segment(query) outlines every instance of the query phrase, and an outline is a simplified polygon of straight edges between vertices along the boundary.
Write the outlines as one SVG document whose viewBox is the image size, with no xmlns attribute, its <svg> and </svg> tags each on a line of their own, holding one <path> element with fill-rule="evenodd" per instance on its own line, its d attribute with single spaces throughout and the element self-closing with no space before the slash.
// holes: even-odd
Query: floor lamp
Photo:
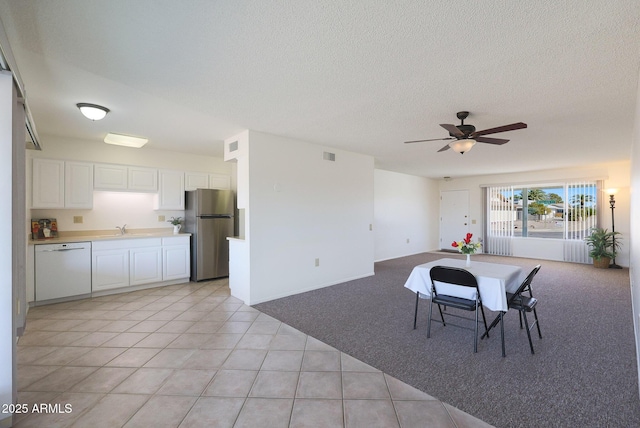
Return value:
<svg viewBox="0 0 640 428">
<path fill-rule="evenodd" d="M 608 189 L 607 192 L 610 198 L 609 202 L 611 210 L 612 223 L 613 241 L 613 249 L 615 255 L 616 248 L 615 224 L 614 218 L 615 200 L 614 196 L 617 192 L 617 189 Z M 614 254 L 612 264 L 609 265 L 609 268 L 619 269 L 623 268 L 616 264 L 616 259 Z"/>
</svg>

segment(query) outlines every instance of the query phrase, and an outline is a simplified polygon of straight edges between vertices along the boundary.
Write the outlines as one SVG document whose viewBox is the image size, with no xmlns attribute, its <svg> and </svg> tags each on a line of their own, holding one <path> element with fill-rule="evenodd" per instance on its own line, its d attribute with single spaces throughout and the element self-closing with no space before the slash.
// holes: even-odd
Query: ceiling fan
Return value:
<svg viewBox="0 0 640 428">
<path fill-rule="evenodd" d="M 457 117 L 461 120 L 461 124 L 456 126 L 451 124 L 440 124 L 440 126 L 446 129 L 449 133 L 450 137 L 446 138 L 441 138 L 421 140 L 406 141 L 405 144 L 431 141 L 448 140 L 455 140 L 441 148 L 438 152 L 446 151 L 450 148 L 459 153 L 463 154 L 471 149 L 477 142 L 497 145 L 501 145 L 507 143 L 508 139 L 491 138 L 483 136 L 486 135 L 520 129 L 527 128 L 527 124 L 520 122 L 479 131 L 472 125 L 464 124 L 464 120 L 469 116 L 469 111 L 462 111 L 457 113 Z"/>
</svg>

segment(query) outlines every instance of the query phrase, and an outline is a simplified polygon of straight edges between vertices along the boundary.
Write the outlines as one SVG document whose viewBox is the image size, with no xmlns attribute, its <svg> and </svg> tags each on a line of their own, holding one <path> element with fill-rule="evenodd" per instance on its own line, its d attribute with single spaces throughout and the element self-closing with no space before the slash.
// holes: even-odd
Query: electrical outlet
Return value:
<svg viewBox="0 0 640 428">
<path fill-rule="evenodd" d="M 319 258 L 316 258 L 315 261 L 315 267 L 319 267 L 320 263 Z"/>
<path fill-rule="evenodd" d="M 372 231 L 373 229 L 373 225 L 371 224 L 369 224 L 369 230 Z"/>
<path fill-rule="evenodd" d="M 158 215 L 158 221 L 160 222 L 164 222 L 165 220 L 166 222 L 165 217 L 164 215 Z"/>
<path fill-rule="evenodd" d="M 83 222 L 83 216 L 73 216 L 73 223 L 78 224 L 84 223 Z"/>
<path fill-rule="evenodd" d="M 410 240 L 408 237 L 406 240 L 407 245 L 409 242 L 410 244 Z"/>
</svg>

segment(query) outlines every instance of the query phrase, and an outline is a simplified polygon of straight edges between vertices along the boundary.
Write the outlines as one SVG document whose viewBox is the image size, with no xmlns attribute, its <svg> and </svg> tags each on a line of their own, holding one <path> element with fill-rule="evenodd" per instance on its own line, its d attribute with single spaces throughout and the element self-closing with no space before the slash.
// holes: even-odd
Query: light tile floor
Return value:
<svg viewBox="0 0 640 428">
<path fill-rule="evenodd" d="M 248 306 L 229 295 L 227 279 L 169 286 L 30 308 L 26 331 L 18 345 L 18 403 L 26 405 L 27 412 L 14 415 L 15 427 L 287 427 L 487 427 L 485 423 Z"/>
</svg>

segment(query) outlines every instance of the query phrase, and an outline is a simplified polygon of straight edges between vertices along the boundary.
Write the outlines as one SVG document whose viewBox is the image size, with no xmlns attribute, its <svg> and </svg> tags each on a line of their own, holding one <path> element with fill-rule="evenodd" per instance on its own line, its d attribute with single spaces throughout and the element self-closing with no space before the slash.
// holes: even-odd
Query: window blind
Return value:
<svg viewBox="0 0 640 428">
<path fill-rule="evenodd" d="M 590 263 L 587 246 L 584 240 L 598 224 L 601 201 L 598 197 L 603 181 L 595 180 L 584 180 L 580 181 L 566 182 L 557 187 L 550 185 L 545 187 L 520 185 L 497 185 L 485 187 L 485 202 L 486 216 L 484 253 L 507 256 L 513 255 L 512 244 L 515 235 L 519 239 L 538 238 L 563 239 L 564 261 L 583 263 Z M 528 222 L 543 217 L 534 211 L 532 216 L 525 201 L 533 208 L 535 202 L 539 208 L 543 203 L 545 210 L 543 215 L 547 223 L 540 225 L 527 227 Z M 528 199 L 542 190 L 542 196 L 538 196 L 536 200 L 522 201 L 523 198 Z M 562 202 L 555 195 L 556 191 L 561 192 Z M 555 226 L 552 230 L 546 225 L 551 223 Z"/>
<path fill-rule="evenodd" d="M 488 220 L 486 245 L 484 251 L 489 254 L 509 256 L 512 255 L 511 243 L 513 236 L 514 224 L 517 214 L 514 203 L 513 190 L 513 186 L 495 186 L 487 189 L 487 204 L 488 212 L 486 216 Z"/>
</svg>

